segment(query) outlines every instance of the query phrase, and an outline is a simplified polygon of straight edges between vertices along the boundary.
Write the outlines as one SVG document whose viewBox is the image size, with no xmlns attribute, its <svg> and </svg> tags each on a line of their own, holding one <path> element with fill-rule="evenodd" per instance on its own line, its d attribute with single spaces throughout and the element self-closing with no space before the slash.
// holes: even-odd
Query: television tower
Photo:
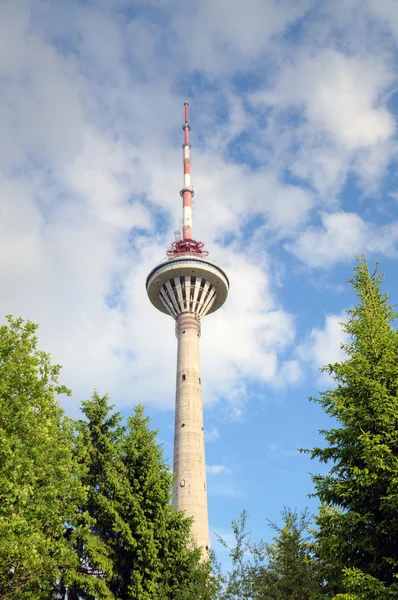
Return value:
<svg viewBox="0 0 398 600">
<path fill-rule="evenodd" d="M 224 271 L 208 259 L 208 252 L 203 249 L 203 243 L 193 239 L 192 226 L 192 201 L 194 192 L 190 176 L 190 154 L 188 110 L 188 100 L 184 102 L 185 112 L 183 155 L 184 175 L 183 187 L 180 193 L 183 203 L 182 235 L 177 238 L 167 250 L 167 257 L 150 272 L 146 281 L 146 288 L 150 301 L 158 310 L 171 316 L 175 321 L 175 331 L 177 339 L 177 363 L 173 475 L 174 473 L 173 503 L 180 510 L 185 511 L 186 516 L 193 517 L 192 533 L 195 542 L 204 552 L 210 550 L 209 535 L 202 398 L 200 367 L 199 340 L 201 332 L 201 319 L 207 314 L 214 312 L 223 305 L 228 295 L 229 281 Z"/>
</svg>

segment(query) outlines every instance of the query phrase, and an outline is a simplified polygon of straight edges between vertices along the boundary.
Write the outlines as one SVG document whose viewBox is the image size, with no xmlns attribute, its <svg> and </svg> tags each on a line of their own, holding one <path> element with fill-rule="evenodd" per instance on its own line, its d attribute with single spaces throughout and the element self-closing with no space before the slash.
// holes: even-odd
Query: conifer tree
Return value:
<svg viewBox="0 0 398 600">
<path fill-rule="evenodd" d="M 122 520 L 120 503 L 123 496 L 123 490 L 126 486 L 125 471 L 121 458 L 124 430 L 121 426 L 121 418 L 119 413 L 112 413 L 106 396 L 102 397 L 95 392 L 91 400 L 82 402 L 82 411 L 88 421 L 82 420 L 74 423 L 78 434 L 75 441 L 75 452 L 81 468 L 81 480 L 88 492 L 84 502 L 79 508 L 80 524 L 85 525 L 74 537 L 74 549 L 79 557 L 79 567 L 76 571 L 74 579 L 64 589 L 60 598 L 93 600 L 100 599 L 113 600 L 114 596 L 111 590 L 110 583 L 114 574 L 115 550 L 126 532 L 127 526 Z"/>
<path fill-rule="evenodd" d="M 143 407 L 138 405 L 128 420 L 127 432 L 124 445 L 124 461 L 131 492 L 125 503 L 125 513 L 135 539 L 135 543 L 118 554 L 118 572 L 123 575 L 121 589 L 115 591 L 116 595 L 127 588 L 128 592 L 127 597 L 142 600 L 171 600 L 195 598 L 199 600 L 209 598 L 208 568 L 200 562 L 200 550 L 188 547 L 191 542 L 191 520 L 186 518 L 170 504 L 172 485 L 172 475 L 168 466 L 164 459 L 162 448 L 157 442 L 157 432 L 149 428 L 149 417 L 145 417 Z"/>
<path fill-rule="evenodd" d="M 35 324 L 8 317 L 8 324 L 0 327 L 0 598 L 9 600 L 40 599 L 48 598 L 55 580 L 59 579 L 61 572 L 68 573 L 76 568 L 76 557 L 65 535 L 65 525 L 73 523 L 77 508 L 84 498 L 84 491 L 76 472 L 76 466 L 73 456 L 71 428 L 56 400 L 57 394 L 68 394 L 69 390 L 58 383 L 60 367 L 51 364 L 50 356 L 38 350 Z"/>
<path fill-rule="evenodd" d="M 392 325 L 397 315 L 389 304 L 387 295 L 381 291 L 382 276 L 376 271 L 370 275 L 366 261 L 362 257 L 356 267 L 354 277 L 350 281 L 359 300 L 358 304 L 348 312 L 348 320 L 342 327 L 349 337 L 349 342 L 343 346 L 347 358 L 341 362 L 327 365 L 324 369 L 336 383 L 335 389 L 323 392 L 317 400 L 336 424 L 323 432 L 327 447 L 311 449 L 311 457 L 331 465 L 329 474 L 313 476 L 317 495 L 323 504 L 318 516 L 319 534 L 319 548 L 331 594 L 338 598 L 357 600 L 381 600 L 398 597 L 398 333 Z"/>
<path fill-rule="evenodd" d="M 88 565 L 93 577 L 98 578 L 106 584 L 110 598 L 138 600 L 174 600 L 207 599 L 210 578 L 208 565 L 200 563 L 200 552 L 189 548 L 191 522 L 170 505 L 172 478 L 170 471 L 164 460 L 162 450 L 156 441 L 157 432 L 149 429 L 149 418 L 144 416 L 142 407 L 138 406 L 128 419 L 127 428 L 122 427 L 120 414 L 113 412 L 107 398 L 95 394 L 91 400 L 83 403 L 83 411 L 88 420 L 77 422 L 78 434 L 77 444 L 79 457 L 86 470 L 83 481 L 89 488 L 88 500 L 82 510 L 91 516 L 91 532 L 98 540 L 98 551 L 96 557 L 84 543 L 79 546 L 81 562 Z M 76 597 L 91 599 L 77 584 L 74 590 Z"/>
</svg>

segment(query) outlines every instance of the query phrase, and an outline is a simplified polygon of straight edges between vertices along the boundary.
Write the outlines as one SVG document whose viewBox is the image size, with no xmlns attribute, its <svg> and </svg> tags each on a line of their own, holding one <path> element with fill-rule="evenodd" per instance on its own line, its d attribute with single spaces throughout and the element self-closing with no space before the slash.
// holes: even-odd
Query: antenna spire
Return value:
<svg viewBox="0 0 398 600">
<path fill-rule="evenodd" d="M 193 187 L 191 182 L 190 169 L 190 151 L 191 147 L 189 141 L 189 133 L 190 129 L 189 120 L 189 103 L 187 98 L 184 103 L 185 115 L 185 121 L 183 126 L 184 134 L 183 155 L 184 177 L 184 184 L 180 194 L 183 200 L 183 240 L 192 240 L 192 199 L 194 195 Z"/>
<path fill-rule="evenodd" d="M 190 151 L 191 147 L 189 141 L 189 133 L 190 129 L 189 120 L 189 103 L 187 97 L 184 103 L 185 121 L 182 129 L 184 130 L 183 157 L 184 182 L 180 193 L 183 203 L 182 236 L 174 241 L 168 249 L 166 253 L 169 258 L 173 258 L 180 254 L 194 254 L 199 255 L 204 258 L 208 256 L 208 251 L 204 249 L 204 244 L 200 241 L 193 240 L 192 227 L 192 200 L 194 195 L 194 191 L 191 180 L 190 169 Z"/>
</svg>

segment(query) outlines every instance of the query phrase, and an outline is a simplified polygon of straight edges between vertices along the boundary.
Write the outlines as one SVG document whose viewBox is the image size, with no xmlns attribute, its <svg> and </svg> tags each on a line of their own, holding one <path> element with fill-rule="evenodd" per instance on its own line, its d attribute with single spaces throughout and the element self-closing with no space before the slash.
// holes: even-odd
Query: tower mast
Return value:
<svg viewBox="0 0 398 600">
<path fill-rule="evenodd" d="M 194 191 L 191 183 L 190 166 L 190 151 L 191 147 L 189 141 L 189 133 L 190 129 L 189 120 L 189 103 L 186 99 L 184 103 L 185 111 L 185 122 L 183 126 L 184 134 L 183 155 L 184 177 L 184 184 L 180 194 L 183 200 L 183 240 L 192 240 L 192 200 L 194 195 Z"/>
</svg>

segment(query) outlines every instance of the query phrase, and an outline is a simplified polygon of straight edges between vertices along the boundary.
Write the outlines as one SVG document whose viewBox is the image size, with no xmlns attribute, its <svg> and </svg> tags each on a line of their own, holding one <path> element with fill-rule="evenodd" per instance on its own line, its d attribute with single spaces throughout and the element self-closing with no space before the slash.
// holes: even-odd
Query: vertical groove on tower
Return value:
<svg viewBox="0 0 398 600">
<path fill-rule="evenodd" d="M 208 551 L 209 547 L 208 514 L 207 500 L 205 454 L 200 365 L 199 341 L 200 335 L 200 321 L 194 314 L 185 313 L 176 318 L 176 335 L 178 342 L 176 388 L 175 432 L 174 441 L 174 484 L 173 503 L 188 516 L 193 517 L 192 535 L 197 545 Z"/>
</svg>

